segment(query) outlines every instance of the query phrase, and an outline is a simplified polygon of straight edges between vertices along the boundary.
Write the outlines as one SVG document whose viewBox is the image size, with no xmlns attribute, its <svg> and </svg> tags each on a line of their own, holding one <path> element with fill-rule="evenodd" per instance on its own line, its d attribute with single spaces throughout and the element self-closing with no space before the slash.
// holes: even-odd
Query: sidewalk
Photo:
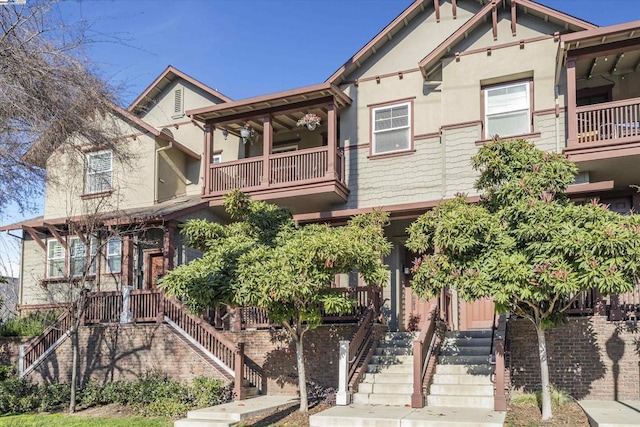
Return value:
<svg viewBox="0 0 640 427">
<path fill-rule="evenodd" d="M 587 415 L 589 422 L 592 427 L 640 427 L 640 401 L 609 401 L 587 400 L 583 400 L 578 402 Z"/>
</svg>

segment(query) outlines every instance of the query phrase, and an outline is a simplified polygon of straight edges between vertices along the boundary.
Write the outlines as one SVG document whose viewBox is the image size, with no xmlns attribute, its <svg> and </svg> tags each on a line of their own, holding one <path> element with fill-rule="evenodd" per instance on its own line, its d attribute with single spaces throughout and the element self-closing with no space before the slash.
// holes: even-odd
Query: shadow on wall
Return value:
<svg viewBox="0 0 640 427">
<path fill-rule="evenodd" d="M 579 319 L 570 319 L 567 324 L 557 326 L 546 331 L 546 339 L 550 379 L 552 384 L 558 389 L 567 391 L 576 399 L 589 398 L 594 390 L 594 382 L 605 377 L 607 369 L 602 359 L 603 350 L 598 342 L 598 337 L 591 323 L 585 318 Z M 519 391 L 530 392 L 538 391 L 540 387 L 540 367 L 535 329 L 533 325 L 529 320 L 521 319 L 511 319 L 508 324 L 508 334 L 511 365 L 510 375 L 512 388 Z M 612 351 L 613 357 L 621 357 L 617 342 Z"/>
</svg>

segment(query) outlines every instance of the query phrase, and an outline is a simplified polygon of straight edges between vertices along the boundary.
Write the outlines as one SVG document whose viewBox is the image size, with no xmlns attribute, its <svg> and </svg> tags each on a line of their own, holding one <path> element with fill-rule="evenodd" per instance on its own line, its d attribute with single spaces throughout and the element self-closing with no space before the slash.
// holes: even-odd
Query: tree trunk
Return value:
<svg viewBox="0 0 640 427">
<path fill-rule="evenodd" d="M 74 325 L 72 331 L 71 335 L 72 357 L 72 370 L 71 374 L 70 395 L 69 412 L 74 414 L 76 407 L 76 400 L 78 368 L 78 327 Z"/>
<path fill-rule="evenodd" d="M 547 356 L 545 333 L 541 326 L 535 323 L 536 334 L 537 332 L 539 354 L 541 379 L 542 393 L 542 420 L 548 420 L 552 418 L 552 412 L 550 391 L 549 370 Z"/>
<path fill-rule="evenodd" d="M 300 412 L 304 413 L 308 412 L 308 402 L 306 384 L 306 374 L 304 361 L 303 346 L 303 334 L 299 334 L 301 335 L 295 339 L 296 343 L 296 355 L 298 374 L 299 385 L 300 401 Z"/>
</svg>

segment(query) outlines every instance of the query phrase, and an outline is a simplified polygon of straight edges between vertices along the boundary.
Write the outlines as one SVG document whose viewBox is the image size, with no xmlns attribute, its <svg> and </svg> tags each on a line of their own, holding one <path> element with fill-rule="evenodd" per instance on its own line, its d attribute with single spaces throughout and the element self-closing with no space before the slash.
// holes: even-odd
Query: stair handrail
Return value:
<svg viewBox="0 0 640 427">
<path fill-rule="evenodd" d="M 243 381 L 247 380 L 262 392 L 266 392 L 266 376 L 262 369 L 245 355 L 243 342 L 236 344 L 229 340 L 201 317 L 193 314 L 180 301 L 173 297 L 167 298 L 163 299 L 164 307 L 163 312 L 166 317 L 186 332 L 208 351 L 217 358 L 233 372 L 234 384 L 234 392 L 237 400 L 242 400 L 246 398 L 246 392 Z"/>
<path fill-rule="evenodd" d="M 366 310 L 359 322 L 355 330 L 352 334 L 350 338 L 348 357 L 349 368 L 348 373 L 349 384 L 350 388 L 358 383 L 363 374 L 362 369 L 358 374 L 357 369 L 359 365 L 362 366 L 362 363 L 357 363 L 363 356 L 364 351 L 372 344 L 373 336 L 373 328 L 376 312 L 374 306 L 369 306 Z"/>
<path fill-rule="evenodd" d="M 424 407 L 424 397 L 423 384 L 426 371 L 436 343 L 437 336 L 436 331 L 437 321 L 439 320 L 440 306 L 440 299 L 439 299 L 435 306 L 431 308 L 428 315 L 425 320 L 421 323 L 420 328 L 421 331 L 417 339 L 413 341 L 413 391 L 411 397 L 411 408 L 420 408 Z"/>
<path fill-rule="evenodd" d="M 37 337 L 33 340 L 20 352 L 19 369 L 19 374 L 21 377 L 27 374 L 31 369 L 59 340 L 67 335 L 72 326 L 72 318 L 69 308 L 65 307 L 63 313 Z"/>
<path fill-rule="evenodd" d="M 506 337 L 506 315 L 502 314 L 494 321 L 492 344 L 492 361 L 495 365 L 494 380 L 494 411 L 507 411 L 507 404 L 505 390 L 505 357 L 504 352 L 505 346 L 504 342 Z"/>
</svg>

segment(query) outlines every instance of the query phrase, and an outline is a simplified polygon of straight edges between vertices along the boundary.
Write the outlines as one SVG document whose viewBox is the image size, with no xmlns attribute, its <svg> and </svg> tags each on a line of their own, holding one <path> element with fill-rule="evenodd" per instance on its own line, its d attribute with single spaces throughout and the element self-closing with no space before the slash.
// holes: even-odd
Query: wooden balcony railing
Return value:
<svg viewBox="0 0 640 427">
<path fill-rule="evenodd" d="M 581 147 L 596 143 L 610 143 L 625 142 L 633 139 L 640 138 L 640 98 L 634 98 L 617 101 L 576 107 L 577 124 L 576 135 L 569 135 L 569 140 Z"/>
<path fill-rule="evenodd" d="M 208 195 L 220 195 L 235 189 L 248 190 L 297 183 L 326 179 L 329 169 L 329 150 L 327 146 L 277 154 L 272 154 L 267 157 L 257 157 L 222 163 L 211 164 L 209 168 L 209 181 Z M 342 153 L 337 152 L 335 166 L 337 179 L 342 181 L 344 165 Z M 268 182 L 263 182 L 264 170 L 268 166 Z"/>
</svg>

